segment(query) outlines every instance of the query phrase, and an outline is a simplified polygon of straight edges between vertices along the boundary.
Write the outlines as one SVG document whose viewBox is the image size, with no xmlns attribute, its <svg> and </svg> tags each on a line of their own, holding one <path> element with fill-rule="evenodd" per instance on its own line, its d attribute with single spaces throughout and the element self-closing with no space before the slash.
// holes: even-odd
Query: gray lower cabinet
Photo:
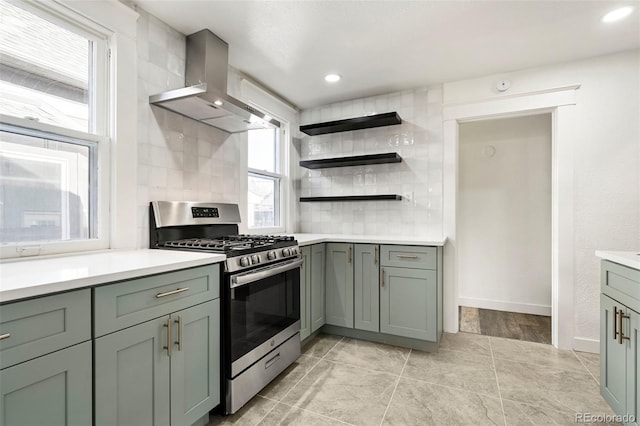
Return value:
<svg viewBox="0 0 640 426">
<path fill-rule="evenodd" d="M 601 394 L 615 412 L 622 417 L 625 425 L 638 425 L 640 420 L 640 393 L 637 387 L 640 383 L 640 315 L 637 310 L 640 306 L 640 271 L 603 260 L 601 265 L 602 275 L 601 286 L 602 292 L 600 302 L 601 319 L 600 344 L 600 386 Z"/>
<path fill-rule="evenodd" d="M 156 425 L 189 426 L 201 419 L 220 402 L 220 325 L 219 266 L 213 265 L 172 272 L 100 287 L 94 289 L 94 326 L 97 337 L 94 341 L 95 411 L 95 425 Z"/>
<path fill-rule="evenodd" d="M 380 332 L 379 301 L 380 292 L 379 289 L 379 249 L 378 245 L 364 244 L 356 244 L 354 250 L 354 328 L 374 332 Z"/>
<path fill-rule="evenodd" d="M 60 426 L 84 426 L 92 424 L 92 375 L 91 342 L 89 341 L 7 368 L 0 371 L 0 388 L 2 397 L 0 408 L 0 426 L 32 426 L 37 425 Z"/>
<path fill-rule="evenodd" d="M 219 361 L 220 347 L 219 324 L 220 303 L 217 299 L 98 338 L 95 342 L 96 425 L 191 425 L 206 414 L 220 402 Z"/>
<path fill-rule="evenodd" d="M 90 289 L 76 291 L 5 304 L 0 309 L 0 426 L 19 425 L 83 425 L 92 424 L 92 357 L 91 334 L 91 308 Z"/>
<path fill-rule="evenodd" d="M 353 245 L 344 243 L 328 243 L 326 246 L 326 274 L 325 278 L 326 282 L 326 305 L 325 309 L 326 317 L 326 324 L 351 328 L 353 328 L 354 322 L 354 289 L 353 285 L 354 281 L 353 262 Z"/>
<path fill-rule="evenodd" d="M 303 341 L 325 324 L 325 261 L 325 247 L 323 243 L 310 246 L 305 246 L 301 248 L 301 253 L 304 261 L 301 267 L 300 288 L 301 305 L 300 310 L 301 322 L 300 339 Z"/>
</svg>

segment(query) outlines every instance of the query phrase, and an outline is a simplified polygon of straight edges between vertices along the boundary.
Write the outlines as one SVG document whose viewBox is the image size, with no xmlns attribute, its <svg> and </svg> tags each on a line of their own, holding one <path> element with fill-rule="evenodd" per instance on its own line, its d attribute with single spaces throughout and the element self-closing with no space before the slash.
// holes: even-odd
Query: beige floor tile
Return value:
<svg viewBox="0 0 640 426">
<path fill-rule="evenodd" d="M 328 360 L 353 365 L 359 367 L 384 372 L 391 374 L 400 375 L 410 352 L 409 349 L 383 344 L 376 343 L 355 339 L 344 338 L 325 356 L 325 360 Z"/>
<path fill-rule="evenodd" d="M 540 425 L 551 425 L 574 426 L 578 423 L 576 413 L 570 412 L 563 412 L 529 405 L 507 400 L 503 400 L 504 411 L 507 425 L 511 426 Z M 617 423 L 588 422 L 591 425 L 614 425 Z M 587 421 L 582 422 L 587 423 Z"/>
<path fill-rule="evenodd" d="M 280 403 L 258 424 L 264 426 L 287 425 L 312 426 L 335 425 L 344 425 L 345 423 L 314 413 L 284 404 Z"/>
<path fill-rule="evenodd" d="M 211 416 L 207 426 L 229 425 L 250 426 L 256 425 L 261 419 L 265 417 L 270 410 L 276 406 L 277 402 L 272 400 L 267 399 L 260 396 L 256 396 L 237 412 L 233 415 L 224 417 L 220 416 Z"/>
<path fill-rule="evenodd" d="M 389 401 L 398 377 L 389 374 L 381 373 L 323 360 L 319 363 L 283 398 L 282 402 L 346 422 L 359 425 L 379 424 Z"/>
<path fill-rule="evenodd" d="M 295 384 L 317 364 L 320 360 L 317 358 L 301 355 L 297 360 L 278 376 L 268 385 L 259 392 L 260 395 L 279 401 L 288 391 L 292 389 Z"/>
<path fill-rule="evenodd" d="M 502 398 L 539 407 L 558 411 L 600 413 L 612 413 L 610 409 L 599 393 L 599 387 L 588 372 L 583 369 L 579 371 L 555 368 L 500 359 L 496 359 L 496 369 Z"/>
<path fill-rule="evenodd" d="M 470 353 L 440 349 L 439 353 L 429 353 L 417 351 L 412 351 L 403 373 L 403 377 L 421 380 L 432 383 L 460 388 L 497 397 L 499 396 L 493 361 L 491 357 Z"/>
<path fill-rule="evenodd" d="M 315 337 L 309 342 L 305 344 L 302 348 L 302 354 L 309 356 L 312 356 L 317 358 L 321 358 L 325 356 L 342 338 L 341 336 L 337 336 L 324 334 L 320 334 Z"/>
<path fill-rule="evenodd" d="M 506 359 L 518 362 L 524 362 L 552 368 L 558 368 L 583 372 L 585 367 L 582 364 L 576 357 L 572 351 L 566 350 L 559 350 L 550 345 L 539 343 L 503 338 L 490 337 L 491 347 L 493 355 L 496 359 Z"/>
<path fill-rule="evenodd" d="M 461 306 L 459 309 L 459 327 L 460 331 L 470 333 L 481 334 L 479 312 L 479 308 L 463 307 Z"/>
<path fill-rule="evenodd" d="M 456 334 L 444 333 L 441 340 L 440 348 L 443 349 L 475 353 L 475 354 L 487 356 L 491 356 L 491 350 L 488 336 L 460 332 Z"/>
<path fill-rule="evenodd" d="M 600 381 L 600 355 L 591 353 L 581 352 L 576 351 L 575 353 L 589 371 L 594 377 L 599 384 Z"/>
<path fill-rule="evenodd" d="M 382 424 L 396 425 L 504 425 L 504 420 L 500 400 L 496 398 L 456 389 L 403 378 L 399 383 Z"/>
</svg>

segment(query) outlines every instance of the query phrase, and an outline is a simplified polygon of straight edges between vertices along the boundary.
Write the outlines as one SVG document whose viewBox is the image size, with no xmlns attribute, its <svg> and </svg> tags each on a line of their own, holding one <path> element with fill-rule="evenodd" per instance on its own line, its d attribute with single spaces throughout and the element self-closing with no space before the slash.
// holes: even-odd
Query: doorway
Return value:
<svg viewBox="0 0 640 426">
<path fill-rule="evenodd" d="M 460 308 L 460 331 L 476 329 L 482 334 L 540 342 L 551 343 L 551 172 L 552 121 L 550 113 L 467 122 L 459 124 L 458 258 L 458 297 Z M 476 327 L 465 329 L 473 320 L 477 320 Z"/>
</svg>

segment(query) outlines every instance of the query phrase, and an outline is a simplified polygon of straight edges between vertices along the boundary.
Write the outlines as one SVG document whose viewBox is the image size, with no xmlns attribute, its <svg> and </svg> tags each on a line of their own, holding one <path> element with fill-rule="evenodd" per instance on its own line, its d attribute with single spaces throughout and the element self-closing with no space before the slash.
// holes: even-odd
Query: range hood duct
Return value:
<svg viewBox="0 0 640 426">
<path fill-rule="evenodd" d="M 228 54 L 228 44 L 209 30 L 205 29 L 188 36 L 186 40 L 186 56 L 185 83 L 187 87 L 173 90 L 150 96 L 149 100 L 150 104 L 155 105 L 231 133 L 243 132 L 248 130 L 280 127 L 280 123 L 268 115 L 227 94 Z"/>
</svg>

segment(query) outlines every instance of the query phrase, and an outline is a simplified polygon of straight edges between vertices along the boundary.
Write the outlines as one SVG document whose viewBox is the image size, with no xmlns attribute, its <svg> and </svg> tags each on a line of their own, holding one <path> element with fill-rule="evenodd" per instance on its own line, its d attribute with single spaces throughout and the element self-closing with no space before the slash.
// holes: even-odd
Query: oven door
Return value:
<svg viewBox="0 0 640 426">
<path fill-rule="evenodd" d="M 231 368 L 228 374 L 233 378 L 285 341 L 300 331 L 300 274 L 301 258 L 284 263 L 239 274 L 230 275 L 227 282 L 229 294 L 228 300 L 228 328 Z"/>
</svg>

